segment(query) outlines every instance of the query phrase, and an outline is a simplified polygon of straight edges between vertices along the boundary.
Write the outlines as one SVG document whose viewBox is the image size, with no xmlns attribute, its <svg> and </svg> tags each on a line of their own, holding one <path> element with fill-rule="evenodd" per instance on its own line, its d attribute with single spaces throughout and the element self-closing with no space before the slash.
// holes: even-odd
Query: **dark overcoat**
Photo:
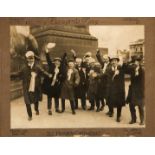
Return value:
<svg viewBox="0 0 155 155">
<path fill-rule="evenodd" d="M 60 97 L 63 99 L 65 99 L 74 100 L 75 98 L 75 91 L 74 93 L 75 87 L 77 87 L 80 81 L 80 77 L 77 69 L 74 68 L 72 73 L 71 74 L 70 80 L 68 80 L 67 75 L 68 68 L 64 74 L 66 75 L 63 75 L 63 79 L 61 93 Z"/>
<path fill-rule="evenodd" d="M 127 101 L 132 104 L 137 105 L 144 105 L 144 69 L 140 66 L 139 70 L 137 71 L 139 72 L 138 76 L 135 76 L 135 66 L 133 65 L 129 68 L 130 70 L 129 71 L 131 78 L 131 85 L 130 83 L 128 94 Z"/>
<path fill-rule="evenodd" d="M 23 92 L 25 104 L 29 104 L 38 102 L 42 100 L 42 96 L 41 83 L 41 76 L 49 76 L 48 72 L 47 72 L 44 70 L 42 68 L 39 63 L 36 63 L 36 61 L 31 69 L 27 64 L 23 66 L 23 68 L 17 73 L 12 74 L 11 77 L 12 78 L 20 78 L 23 82 L 22 81 L 23 85 Z M 29 88 L 31 77 L 31 72 L 35 72 L 36 73 L 35 82 L 35 91 L 33 93 L 29 92 Z"/>
<path fill-rule="evenodd" d="M 48 71 L 51 75 L 52 73 L 52 78 L 46 77 L 45 77 L 43 81 L 42 88 L 44 94 L 48 95 L 48 97 L 52 97 L 59 98 L 60 96 L 61 89 L 62 85 L 62 68 L 63 60 L 64 56 L 62 59 L 60 67 L 57 69 L 59 69 L 59 73 L 57 74 L 56 81 L 54 85 L 51 85 L 52 83 L 55 72 L 55 68 L 56 68 L 54 63 L 52 61 L 48 53 L 46 53 L 46 58 L 48 65 Z"/>
<path fill-rule="evenodd" d="M 118 107 L 126 105 L 125 104 L 125 83 L 124 74 L 124 70 L 123 66 L 118 66 L 119 74 L 117 75 L 113 78 L 114 74 L 114 70 L 113 72 L 112 67 L 109 72 L 108 85 L 108 91 L 107 89 L 108 93 L 106 94 L 108 94 L 107 98 L 108 102 L 108 105 L 110 105 L 114 107 Z"/>
<path fill-rule="evenodd" d="M 85 72 L 81 69 L 83 68 L 77 68 L 80 78 L 80 81 L 78 86 L 76 87 L 75 88 L 75 97 L 78 98 L 86 97 L 87 87 L 87 85 L 88 81 L 87 83 L 88 77 L 88 76 L 87 72 L 83 73 Z"/>
<path fill-rule="evenodd" d="M 98 88 L 98 84 L 99 78 L 97 77 L 93 78 L 95 77 L 90 76 L 89 79 L 89 84 L 88 88 L 87 97 L 89 100 L 95 100 L 97 98 Z"/>
<path fill-rule="evenodd" d="M 107 66 L 105 71 L 103 72 L 105 73 L 102 72 L 99 83 L 98 92 L 98 93 L 101 99 L 102 98 L 103 98 L 107 100 L 108 92 L 109 83 L 108 85 L 109 80 L 108 79 L 110 78 L 109 75 L 111 67 L 111 66 L 110 62 Z M 101 64 L 103 70 L 105 63 L 102 59 L 100 54 L 98 53 L 97 52 L 96 57 L 97 59 L 100 64 Z"/>
</svg>

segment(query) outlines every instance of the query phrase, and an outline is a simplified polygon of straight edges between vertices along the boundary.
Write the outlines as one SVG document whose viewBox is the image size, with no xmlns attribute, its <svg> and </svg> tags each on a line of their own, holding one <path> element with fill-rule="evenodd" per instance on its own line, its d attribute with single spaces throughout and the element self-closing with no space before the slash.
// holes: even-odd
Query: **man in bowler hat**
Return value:
<svg viewBox="0 0 155 155">
<path fill-rule="evenodd" d="M 136 115 L 136 111 L 135 107 L 138 106 L 139 113 L 140 119 L 140 125 L 144 125 L 144 69 L 141 64 L 142 60 L 142 57 L 138 55 L 132 57 L 132 62 L 128 64 L 128 73 L 130 74 L 131 78 L 131 83 L 129 87 L 128 95 L 127 99 L 127 103 L 129 103 L 130 110 L 131 116 L 131 122 L 130 120 L 129 124 L 133 124 L 136 123 L 136 119 L 137 119 Z"/>
</svg>

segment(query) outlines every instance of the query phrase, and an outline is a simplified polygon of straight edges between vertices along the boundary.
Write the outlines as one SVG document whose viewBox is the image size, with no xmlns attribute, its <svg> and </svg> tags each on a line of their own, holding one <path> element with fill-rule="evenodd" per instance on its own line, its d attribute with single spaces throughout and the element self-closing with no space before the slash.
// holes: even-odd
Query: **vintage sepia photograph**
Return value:
<svg viewBox="0 0 155 155">
<path fill-rule="evenodd" d="M 145 90 L 144 86 L 145 82 L 144 76 L 145 72 L 145 25 L 39 25 L 33 26 L 29 25 L 10 25 L 10 55 L 11 59 L 10 72 L 10 129 L 30 129 L 43 128 L 41 129 L 70 128 L 146 128 L 145 122 L 146 118 L 144 98 L 145 100 Z"/>
</svg>

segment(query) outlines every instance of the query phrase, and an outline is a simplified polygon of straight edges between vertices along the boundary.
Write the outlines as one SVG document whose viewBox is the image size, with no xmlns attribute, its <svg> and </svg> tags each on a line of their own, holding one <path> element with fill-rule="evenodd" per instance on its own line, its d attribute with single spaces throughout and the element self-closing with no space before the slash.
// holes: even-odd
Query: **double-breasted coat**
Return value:
<svg viewBox="0 0 155 155">
<path fill-rule="evenodd" d="M 39 63 L 35 62 L 33 66 L 32 67 L 32 68 L 26 64 L 23 67 L 20 71 L 11 75 L 11 78 L 20 78 L 22 80 L 23 86 L 23 92 L 25 104 L 29 104 L 38 102 L 42 100 L 42 96 L 41 83 L 41 76 L 49 76 L 49 73 L 47 72 L 43 69 L 42 68 Z M 31 72 L 35 72 L 36 75 L 35 80 L 35 85 L 34 92 L 29 92 L 29 88 L 31 79 Z"/>
</svg>

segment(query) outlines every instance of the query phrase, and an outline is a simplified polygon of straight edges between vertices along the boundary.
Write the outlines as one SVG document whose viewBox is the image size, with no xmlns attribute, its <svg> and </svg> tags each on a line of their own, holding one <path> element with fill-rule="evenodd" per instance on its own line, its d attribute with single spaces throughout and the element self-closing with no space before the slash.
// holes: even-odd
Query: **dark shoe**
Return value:
<svg viewBox="0 0 155 155">
<path fill-rule="evenodd" d="M 94 110 L 94 107 L 91 107 L 88 109 L 89 111 Z"/>
<path fill-rule="evenodd" d="M 31 121 L 32 119 L 32 117 L 28 117 L 28 120 Z"/>
<path fill-rule="evenodd" d="M 52 111 L 50 109 L 48 112 L 48 115 L 52 115 Z"/>
<path fill-rule="evenodd" d="M 120 118 L 117 118 L 116 121 L 119 122 L 121 121 Z"/>
<path fill-rule="evenodd" d="M 36 115 L 39 115 L 39 111 L 36 111 Z"/>
<path fill-rule="evenodd" d="M 144 125 L 144 122 L 140 122 L 139 125 Z"/>
<path fill-rule="evenodd" d="M 86 107 L 82 107 L 83 110 L 86 110 Z"/>
<path fill-rule="evenodd" d="M 62 113 L 66 110 L 62 109 L 61 112 Z"/>
<path fill-rule="evenodd" d="M 131 124 L 137 123 L 136 122 L 136 120 L 132 120 L 128 123 Z"/>
<path fill-rule="evenodd" d="M 72 111 L 72 114 L 75 115 L 77 113 L 74 111 Z"/>
<path fill-rule="evenodd" d="M 110 115 L 110 114 L 109 110 L 106 114 L 106 115 Z"/>
<path fill-rule="evenodd" d="M 55 112 L 60 113 L 62 112 L 58 109 L 56 109 Z"/>
<path fill-rule="evenodd" d="M 96 112 L 100 112 L 100 111 L 99 107 L 96 111 Z"/>
<path fill-rule="evenodd" d="M 109 113 L 109 117 L 113 117 L 113 113 Z"/>
<path fill-rule="evenodd" d="M 103 111 L 104 107 L 105 106 L 101 106 L 100 111 Z"/>
</svg>

